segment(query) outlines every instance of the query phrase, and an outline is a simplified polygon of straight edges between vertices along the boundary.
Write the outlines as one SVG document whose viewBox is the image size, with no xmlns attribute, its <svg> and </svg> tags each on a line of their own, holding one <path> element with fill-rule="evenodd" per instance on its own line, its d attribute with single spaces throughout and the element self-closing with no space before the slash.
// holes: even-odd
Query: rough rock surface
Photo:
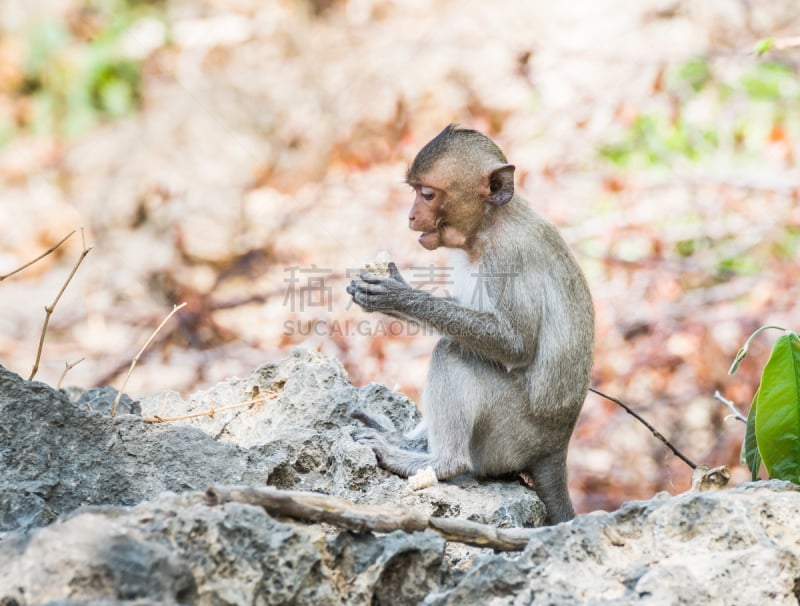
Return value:
<svg viewBox="0 0 800 606">
<path fill-rule="evenodd" d="M 467 476 L 414 493 L 408 489 L 406 481 L 378 469 L 372 450 L 353 441 L 351 434 L 358 424 L 349 414 L 359 408 L 380 416 L 402 431 L 411 428 L 419 418 L 414 405 L 403 396 L 380 385 L 353 387 L 338 361 L 319 354 L 299 351 L 289 358 L 260 368 L 244 379 L 230 379 L 207 391 L 192 395 L 186 403 L 173 391 L 149 397 L 136 404 L 127 400 L 125 410 L 164 417 L 184 415 L 249 401 L 259 395 L 268 395 L 264 402 L 191 419 L 155 424 L 145 423 L 139 414 L 107 415 L 115 394 L 110 388 L 88 391 L 71 402 L 67 395 L 41 383 L 25 381 L 0 366 L 0 520 L 0 532 L 49 524 L 59 515 L 86 504 L 133 505 L 166 491 L 204 490 L 211 484 L 244 484 L 316 491 L 370 503 L 402 502 L 439 515 L 457 515 L 481 522 L 507 526 L 534 526 L 541 523 L 545 512 L 535 493 L 515 482 L 479 483 Z"/>
<path fill-rule="evenodd" d="M 133 508 L 87 507 L 30 534 L 14 533 L 5 539 L 0 550 L 0 603 L 39 604 L 66 598 L 77 600 L 143 600 L 170 603 L 216 604 L 322 604 L 358 603 L 419 604 L 429 592 L 441 586 L 445 571 L 443 565 L 444 541 L 433 533 L 393 533 L 381 538 L 368 534 L 341 533 L 331 538 L 318 527 L 274 521 L 259 507 L 234 503 L 212 508 L 203 504 L 201 493 L 167 494 Z"/>
<path fill-rule="evenodd" d="M 574 604 L 615 605 L 619 604 L 674 605 L 684 604 L 797 605 L 800 598 L 800 487 L 785 482 L 771 481 L 744 485 L 734 489 L 705 492 L 688 492 L 678 496 L 660 495 L 649 501 L 630 502 L 616 512 L 584 515 L 564 525 L 539 529 L 519 559 L 490 556 L 478 559 L 456 588 L 428 597 L 426 604 Z"/>
<path fill-rule="evenodd" d="M 354 442 L 352 410 L 364 409 L 405 431 L 418 419 L 412 402 L 382 386 L 353 387 L 338 361 L 315 353 L 297 352 L 288 359 L 259 368 L 247 378 L 229 380 L 185 400 L 171 391 L 134 402 L 123 399 L 125 414 L 108 417 L 113 389 L 57 391 L 41 383 L 26 381 L 0 368 L 0 605 L 53 603 L 326 604 L 581 604 L 765 604 L 798 604 L 800 593 L 800 493 L 792 484 L 764 482 L 727 490 L 658 496 L 650 501 L 629 503 L 617 512 L 589 514 L 557 527 L 538 529 L 523 554 L 500 554 L 447 543 L 434 533 L 358 534 L 323 525 L 273 519 L 258 507 L 235 503 L 210 508 L 203 503 L 202 492 L 208 485 L 244 484 L 318 491 L 366 503 L 405 504 L 436 515 L 461 517 L 502 526 L 534 526 L 542 522 L 543 508 L 533 492 L 515 482 L 478 483 L 468 475 L 412 493 L 404 481 L 377 468 L 373 451 Z M 186 416 L 214 409 L 214 413 L 162 423 L 145 423 L 144 418 Z M 256 399 L 257 403 L 223 409 Z"/>
</svg>

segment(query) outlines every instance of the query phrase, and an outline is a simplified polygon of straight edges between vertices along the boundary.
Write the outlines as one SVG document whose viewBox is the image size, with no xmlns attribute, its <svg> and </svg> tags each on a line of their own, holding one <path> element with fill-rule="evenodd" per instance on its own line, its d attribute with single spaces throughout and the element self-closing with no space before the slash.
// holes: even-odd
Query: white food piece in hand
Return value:
<svg viewBox="0 0 800 606">
<path fill-rule="evenodd" d="M 431 486 L 435 485 L 439 482 L 432 467 L 429 466 L 419 471 L 408 478 L 408 485 L 410 489 L 416 491 Z"/>
<path fill-rule="evenodd" d="M 366 262 L 362 268 L 363 272 L 372 273 L 384 277 L 389 277 L 389 272 L 388 265 L 391 260 L 390 254 L 386 251 L 379 251 L 374 260 Z"/>
</svg>

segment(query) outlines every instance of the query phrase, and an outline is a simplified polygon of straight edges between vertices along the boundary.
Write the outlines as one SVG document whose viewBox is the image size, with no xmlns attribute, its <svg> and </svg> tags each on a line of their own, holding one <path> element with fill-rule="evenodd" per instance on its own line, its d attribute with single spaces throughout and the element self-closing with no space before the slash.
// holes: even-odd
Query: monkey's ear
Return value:
<svg viewBox="0 0 800 606">
<path fill-rule="evenodd" d="M 488 177 L 488 195 L 486 195 L 486 201 L 494 205 L 499 206 L 507 203 L 513 198 L 514 192 L 514 178 L 515 166 L 511 164 L 506 164 L 492 170 Z"/>
</svg>

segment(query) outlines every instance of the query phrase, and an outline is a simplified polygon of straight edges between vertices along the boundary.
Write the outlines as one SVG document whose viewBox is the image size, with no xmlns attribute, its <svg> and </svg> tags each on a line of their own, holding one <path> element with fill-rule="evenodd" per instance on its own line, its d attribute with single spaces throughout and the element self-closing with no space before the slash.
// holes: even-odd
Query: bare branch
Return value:
<svg viewBox="0 0 800 606">
<path fill-rule="evenodd" d="M 252 407 L 265 401 L 268 397 L 273 398 L 277 396 L 277 392 L 267 392 L 265 395 L 243 402 L 224 406 L 217 408 L 212 407 L 207 410 L 173 417 L 164 417 L 159 414 L 152 417 L 146 417 L 142 420 L 146 423 L 158 423 L 176 421 L 207 416 L 213 418 L 218 413 L 242 407 Z"/>
<path fill-rule="evenodd" d="M 746 424 L 748 419 L 740 413 L 736 408 L 734 403 L 730 400 L 726 399 L 717 389 L 714 394 L 714 398 L 716 399 L 728 407 L 732 412 L 732 417 Z"/>
<path fill-rule="evenodd" d="M 777 50 L 784 50 L 794 48 L 800 48 L 800 36 L 795 36 L 793 37 L 789 37 L 776 39 L 772 47 Z"/>
<path fill-rule="evenodd" d="M 523 528 L 502 529 L 462 519 L 428 516 L 411 508 L 400 505 L 384 506 L 358 504 L 348 500 L 323 494 L 282 490 L 270 487 L 257 488 L 249 487 L 210 487 L 206 492 L 206 504 L 213 505 L 236 502 L 260 506 L 271 515 L 288 517 L 313 522 L 323 522 L 354 531 L 392 532 L 396 530 L 415 532 L 430 529 L 438 533 L 447 540 L 503 551 L 522 551 L 537 529 Z"/>
<path fill-rule="evenodd" d="M 631 415 L 651 431 L 654 436 L 661 441 L 678 457 L 693 469 L 697 469 L 697 464 L 683 454 L 668 440 L 642 417 L 628 406 L 618 399 L 608 395 L 590 386 L 589 390 L 598 395 L 622 407 L 627 413 Z"/>
<path fill-rule="evenodd" d="M 173 305 L 172 311 L 166 316 L 155 330 L 150 336 L 131 362 L 129 370 L 121 387 L 118 391 L 114 401 L 110 415 L 111 417 L 115 416 L 118 405 L 128 381 L 137 362 L 145 350 L 150 344 L 157 334 L 170 318 L 179 310 L 186 306 L 185 301 L 179 305 Z"/>
<path fill-rule="evenodd" d="M 800 36 L 789 36 L 791 37 L 777 38 L 767 38 L 759 41 L 753 51 L 756 55 L 761 56 L 765 55 L 769 51 L 779 51 L 800 48 Z"/>
<path fill-rule="evenodd" d="M 84 356 L 76 361 L 70 364 L 65 362 L 65 369 L 62 373 L 57 384 L 56 389 L 61 389 L 61 386 L 64 379 L 69 370 L 73 368 L 85 359 Z"/>
<path fill-rule="evenodd" d="M 32 265 L 53 252 L 75 233 L 75 229 L 59 242 L 34 259 L 14 270 L 6 274 L 0 275 L 0 282 L 10 277 Z"/>
<path fill-rule="evenodd" d="M 80 256 L 66 280 L 51 305 L 45 308 L 46 315 L 43 325 L 37 350 L 36 358 L 30 375 L 28 380 L 33 380 L 38 370 L 44 343 L 46 333 L 50 318 L 58 302 L 84 259 L 92 249 L 92 247 L 86 247 L 84 238 L 83 243 L 83 249 Z M 82 239 L 83 237 L 83 229 L 81 228 Z"/>
</svg>

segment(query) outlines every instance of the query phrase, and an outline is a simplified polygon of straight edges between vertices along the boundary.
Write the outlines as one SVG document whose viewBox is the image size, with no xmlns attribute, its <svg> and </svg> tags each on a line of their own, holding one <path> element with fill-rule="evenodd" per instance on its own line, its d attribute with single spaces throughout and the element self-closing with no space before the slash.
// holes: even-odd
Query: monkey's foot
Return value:
<svg viewBox="0 0 800 606">
<path fill-rule="evenodd" d="M 391 445 L 381 433 L 382 430 L 371 427 L 367 427 L 357 428 L 353 433 L 353 439 L 358 443 L 370 447 L 373 451 L 380 466 L 399 475 L 406 475 L 387 468 L 385 460 L 391 450 L 400 450 Z"/>
<path fill-rule="evenodd" d="M 353 437 L 356 442 L 371 447 L 376 457 L 379 466 L 386 470 L 402 477 L 409 477 L 426 468 L 431 466 L 439 480 L 449 479 L 469 469 L 469 465 L 457 457 L 442 457 L 436 458 L 428 452 L 410 451 L 390 443 L 383 435 L 374 429 L 366 428 L 360 428 L 353 432 Z"/>
</svg>

